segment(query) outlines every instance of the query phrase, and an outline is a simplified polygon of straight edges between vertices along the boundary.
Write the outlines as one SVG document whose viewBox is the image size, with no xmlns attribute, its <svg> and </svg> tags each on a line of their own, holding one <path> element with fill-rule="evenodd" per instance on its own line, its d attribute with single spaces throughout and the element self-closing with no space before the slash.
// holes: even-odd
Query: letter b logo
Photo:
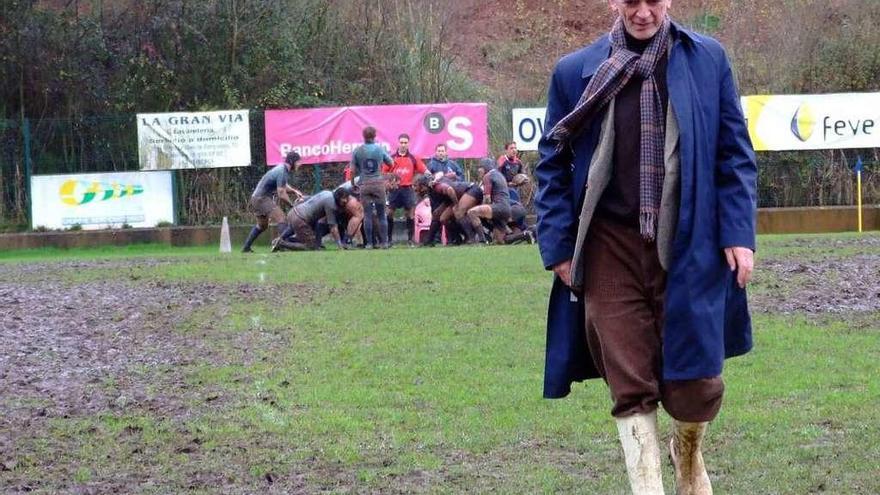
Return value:
<svg viewBox="0 0 880 495">
<path fill-rule="evenodd" d="M 444 130 L 446 126 L 445 119 L 442 114 L 436 112 L 432 112 L 427 115 L 424 120 L 424 125 L 427 131 L 432 134 L 438 134 Z"/>
</svg>

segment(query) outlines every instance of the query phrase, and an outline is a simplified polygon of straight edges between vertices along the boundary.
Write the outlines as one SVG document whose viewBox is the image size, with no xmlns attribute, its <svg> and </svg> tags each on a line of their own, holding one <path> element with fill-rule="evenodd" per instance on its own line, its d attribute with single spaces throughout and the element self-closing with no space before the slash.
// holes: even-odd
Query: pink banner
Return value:
<svg viewBox="0 0 880 495">
<path fill-rule="evenodd" d="M 371 125 L 377 129 L 376 143 L 384 146 L 391 152 L 397 149 L 398 135 L 405 133 L 410 135 L 410 151 L 421 158 L 433 156 L 437 144 L 445 144 L 450 158 L 470 158 L 483 157 L 488 154 L 488 113 L 486 103 L 454 103 L 452 104 L 368 106 L 283 110 L 269 110 L 265 111 L 266 156 L 268 165 L 280 164 L 289 151 L 297 151 L 305 164 L 350 161 L 353 150 L 363 142 L 362 129 Z"/>
</svg>

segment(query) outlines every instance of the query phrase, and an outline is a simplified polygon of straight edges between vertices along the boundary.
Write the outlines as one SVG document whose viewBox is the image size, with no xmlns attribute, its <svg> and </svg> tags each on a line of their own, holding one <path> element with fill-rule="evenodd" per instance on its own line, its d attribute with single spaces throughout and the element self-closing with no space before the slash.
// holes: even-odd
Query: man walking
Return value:
<svg viewBox="0 0 880 495">
<path fill-rule="evenodd" d="M 376 129 L 368 125 L 363 131 L 364 144 L 355 149 L 352 156 L 351 167 L 353 175 L 351 181 L 353 189 L 355 185 L 355 178 L 360 176 L 360 200 L 364 207 L 364 225 L 366 248 L 370 250 L 373 246 L 374 212 L 377 217 L 380 248 L 388 248 L 387 229 L 387 219 L 385 214 L 386 198 L 386 182 L 382 176 L 381 164 L 393 165 L 393 161 L 385 149 L 375 143 Z"/>
<path fill-rule="evenodd" d="M 544 394 L 547 398 L 565 397 L 572 382 L 601 376 L 609 386 L 632 491 L 639 494 L 663 494 L 656 415 L 658 403 L 674 418 L 671 448 L 677 494 L 712 494 L 712 489 L 700 448 L 707 426 L 720 409 L 724 386 L 721 376 L 723 359 L 747 353 L 753 344 L 745 288 L 751 277 L 755 244 L 756 166 L 729 61 L 719 42 L 684 29 L 667 17 L 672 0 L 607 0 L 616 18 L 611 32 L 594 43 L 559 60 L 549 86 L 545 134 L 539 144 L 540 160 L 535 171 L 537 182 L 538 239 L 544 266 L 556 274 L 550 299 Z"/>
</svg>

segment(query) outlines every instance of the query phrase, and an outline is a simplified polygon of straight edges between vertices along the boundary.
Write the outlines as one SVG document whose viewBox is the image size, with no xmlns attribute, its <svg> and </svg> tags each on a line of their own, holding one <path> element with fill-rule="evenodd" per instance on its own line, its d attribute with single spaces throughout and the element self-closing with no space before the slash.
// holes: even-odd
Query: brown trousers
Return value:
<svg viewBox="0 0 880 495">
<path fill-rule="evenodd" d="M 666 411 L 677 420 L 691 422 L 712 421 L 720 409 L 724 388 L 721 376 L 696 380 L 666 381 L 662 380 L 662 336 L 666 274 L 660 264 L 655 243 L 642 240 L 637 229 L 621 225 L 609 220 L 593 217 L 585 242 L 584 287 L 586 314 L 587 342 L 597 369 L 608 385 L 613 401 L 612 416 L 619 417 L 651 412 L 661 403 Z"/>
<path fill-rule="evenodd" d="M 318 244 L 317 234 L 307 222 L 301 218 L 294 208 L 289 211 L 287 219 L 289 224 L 293 229 L 295 233 L 297 242 L 303 244 L 309 249 L 316 249 Z"/>
</svg>

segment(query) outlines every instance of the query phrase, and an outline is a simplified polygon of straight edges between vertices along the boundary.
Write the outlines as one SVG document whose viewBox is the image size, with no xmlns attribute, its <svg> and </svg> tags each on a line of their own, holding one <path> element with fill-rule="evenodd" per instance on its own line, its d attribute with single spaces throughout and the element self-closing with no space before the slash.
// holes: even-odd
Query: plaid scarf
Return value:
<svg viewBox="0 0 880 495">
<path fill-rule="evenodd" d="M 640 95 L 641 132 L 640 159 L 640 207 L 639 220 L 641 237 L 652 242 L 656 237 L 656 229 L 665 172 L 664 157 L 665 124 L 661 98 L 657 88 L 654 73 L 658 61 L 667 49 L 669 36 L 670 22 L 668 18 L 664 20 L 660 28 L 649 45 L 641 56 L 627 49 L 623 20 L 618 17 L 610 33 L 612 49 L 611 55 L 596 71 L 574 109 L 554 126 L 549 136 L 558 143 L 557 148 L 561 149 L 583 130 L 592 119 L 623 89 L 634 75 L 643 78 Z"/>
</svg>

